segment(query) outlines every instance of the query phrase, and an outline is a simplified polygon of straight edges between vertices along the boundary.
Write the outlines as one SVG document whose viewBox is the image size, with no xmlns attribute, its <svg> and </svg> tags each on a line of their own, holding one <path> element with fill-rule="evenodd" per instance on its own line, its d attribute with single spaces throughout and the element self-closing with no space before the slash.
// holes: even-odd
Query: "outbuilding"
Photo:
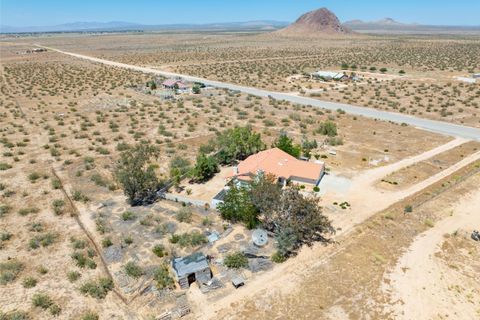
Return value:
<svg viewBox="0 0 480 320">
<path fill-rule="evenodd" d="M 348 78 L 348 76 L 344 73 L 338 72 L 322 71 L 318 71 L 311 74 L 312 79 L 313 78 L 325 80 L 327 81 L 334 80 L 339 81 Z"/>
<path fill-rule="evenodd" d="M 176 274 L 177 281 L 182 289 L 188 289 L 191 283 L 196 281 L 202 284 L 206 284 L 208 282 L 212 279 L 212 273 L 208 263 L 207 257 L 201 252 L 197 252 L 182 258 L 174 258 L 172 265 L 174 270 Z"/>
</svg>

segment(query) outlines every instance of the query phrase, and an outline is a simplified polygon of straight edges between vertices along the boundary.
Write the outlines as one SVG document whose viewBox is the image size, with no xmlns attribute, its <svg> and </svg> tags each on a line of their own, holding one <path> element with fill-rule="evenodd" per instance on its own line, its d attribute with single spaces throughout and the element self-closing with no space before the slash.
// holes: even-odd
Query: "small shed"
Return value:
<svg viewBox="0 0 480 320">
<path fill-rule="evenodd" d="M 261 247 L 265 246 L 268 242 L 268 236 L 266 231 L 262 229 L 257 229 L 253 231 L 252 236 L 252 240 L 256 247 Z"/>
<path fill-rule="evenodd" d="M 240 275 L 234 275 L 231 280 L 232 281 L 232 285 L 237 289 L 242 286 L 244 286 L 245 282 L 244 278 Z"/>
<path fill-rule="evenodd" d="M 173 261 L 173 268 L 175 271 L 177 280 L 179 284 L 182 289 L 188 289 L 191 283 L 197 281 L 203 284 L 209 282 L 212 278 L 212 273 L 207 260 L 206 256 L 201 252 L 197 252 L 182 258 L 175 258 Z"/>
</svg>

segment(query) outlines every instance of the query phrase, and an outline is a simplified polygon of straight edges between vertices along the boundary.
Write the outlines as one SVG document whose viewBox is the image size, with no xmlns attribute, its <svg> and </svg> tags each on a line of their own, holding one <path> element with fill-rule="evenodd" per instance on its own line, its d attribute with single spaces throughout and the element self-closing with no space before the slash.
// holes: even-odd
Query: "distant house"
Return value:
<svg viewBox="0 0 480 320">
<path fill-rule="evenodd" d="M 339 81 L 345 79 L 349 77 L 344 73 L 338 72 L 320 71 L 315 72 L 310 74 L 312 78 L 319 79 L 327 80 L 328 81 L 332 80 Z"/>
<path fill-rule="evenodd" d="M 272 174 L 278 179 L 278 183 L 285 185 L 289 182 L 301 184 L 308 184 L 317 186 L 323 176 L 325 168 L 324 163 L 320 162 L 310 162 L 300 160 L 277 148 L 267 150 L 263 151 L 249 157 L 240 163 L 235 169 L 231 177 L 240 182 L 250 182 L 253 178 L 259 174 Z"/>
<path fill-rule="evenodd" d="M 462 82 L 471 84 L 475 84 L 477 80 L 476 79 L 476 78 L 460 77 L 455 77 L 456 79 L 457 80 Z"/>
<path fill-rule="evenodd" d="M 181 80 L 173 79 L 166 79 L 162 84 L 162 86 L 166 89 L 175 90 L 178 92 L 182 93 L 186 93 L 190 92 L 190 87 Z"/>
<path fill-rule="evenodd" d="M 475 73 L 477 74 L 473 74 L 472 77 L 475 79 L 480 79 L 480 73 Z"/>
<path fill-rule="evenodd" d="M 172 263 L 173 268 L 176 274 L 177 281 L 182 289 L 188 289 L 191 283 L 197 281 L 202 284 L 209 282 L 212 278 L 212 273 L 207 260 L 206 256 L 201 252 L 197 252 L 182 258 L 175 258 Z"/>
</svg>

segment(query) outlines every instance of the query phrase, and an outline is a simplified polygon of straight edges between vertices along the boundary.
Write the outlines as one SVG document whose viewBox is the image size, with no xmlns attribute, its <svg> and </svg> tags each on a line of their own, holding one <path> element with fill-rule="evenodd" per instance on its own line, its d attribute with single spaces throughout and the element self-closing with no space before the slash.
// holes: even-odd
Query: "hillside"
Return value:
<svg viewBox="0 0 480 320">
<path fill-rule="evenodd" d="M 317 10 L 309 12 L 303 15 L 292 24 L 276 32 L 277 34 L 289 36 L 302 36 L 311 37 L 329 35 L 344 35 L 354 33 L 351 29 L 341 24 L 337 16 L 332 12 L 326 8 L 322 8 Z"/>
</svg>

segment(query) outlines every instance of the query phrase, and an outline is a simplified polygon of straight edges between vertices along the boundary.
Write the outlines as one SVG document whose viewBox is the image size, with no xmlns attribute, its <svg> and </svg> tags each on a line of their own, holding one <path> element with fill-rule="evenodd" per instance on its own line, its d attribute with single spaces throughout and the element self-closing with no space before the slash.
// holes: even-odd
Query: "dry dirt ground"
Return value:
<svg viewBox="0 0 480 320">
<path fill-rule="evenodd" d="M 60 36 L 1 42 L 0 147 L 0 263 L 11 268 L 0 285 L 0 312 L 24 311 L 36 319 L 50 319 L 52 310 L 33 306 L 32 299 L 36 293 L 45 293 L 61 310 L 59 319 L 81 319 L 89 310 L 103 319 L 151 319 L 165 310 L 189 301 L 194 312 L 191 318 L 205 317 L 304 318 L 350 315 L 353 319 L 367 315 L 391 317 L 399 310 L 386 310 L 387 294 L 379 291 L 383 274 L 393 270 L 405 248 L 444 213 L 426 208 L 442 208 L 462 194 L 478 187 L 478 177 L 462 180 L 477 169 L 474 164 L 479 155 L 473 143 L 387 122 L 350 116 L 341 112 L 327 112 L 220 90 L 213 90 L 197 95 L 178 96 L 176 101 L 165 101 L 137 89 L 151 78 L 147 75 L 86 62 L 54 53 L 18 54 L 32 47 L 28 43 L 39 42 L 69 50 L 141 64 L 158 64 L 148 59 L 166 59 L 157 63 L 186 68 L 202 54 L 207 65 L 220 59 L 251 60 L 252 51 L 267 61 L 273 57 L 283 66 L 288 57 L 303 55 L 311 49 L 287 49 L 292 43 L 274 47 L 269 38 L 260 40 L 237 35 L 142 35 L 136 36 L 111 35 L 102 37 Z M 247 286 L 236 291 L 231 288 L 205 295 L 193 288 L 186 295 L 179 291 L 162 291 L 150 286 L 152 269 L 168 261 L 173 253 L 185 254 L 195 249 L 172 245 L 160 234 L 173 222 L 177 232 L 223 230 L 223 222 L 211 212 L 194 210 L 191 223 L 178 222 L 175 217 L 181 206 L 177 203 L 164 201 L 149 207 L 129 208 L 111 173 L 124 145 L 146 140 L 159 146 L 162 152 L 157 160 L 158 174 L 166 179 L 171 158 L 179 155 L 193 162 L 199 146 L 214 138 L 217 132 L 238 125 L 251 124 L 269 146 L 283 129 L 299 143 L 304 136 L 322 145 L 325 137 L 317 133 L 318 124 L 327 120 L 336 122 L 343 145 L 316 148 L 311 154 L 325 161 L 331 173 L 351 180 L 352 191 L 346 194 L 327 190 L 322 203 L 338 229 L 335 245 L 306 248 L 296 257 L 270 271 L 249 276 Z M 459 57 L 458 73 L 472 67 L 477 61 L 456 47 L 475 53 L 476 43 L 472 39 L 451 40 L 418 45 L 427 53 L 433 53 L 439 46 Z M 402 188 L 379 189 L 378 181 L 437 158 L 445 162 L 422 180 L 410 173 Z M 101 277 L 112 277 L 115 289 L 102 300 L 80 293 L 83 283 Z M 146 272 L 140 279 L 130 279 L 122 273 L 124 263 L 135 260 Z M 160 243 L 167 247 L 168 256 L 160 259 L 152 254 L 152 245 Z M 329 42 L 347 56 L 353 57 L 351 43 Z M 80 250 L 89 259 L 87 266 L 81 267 L 71 255 Z M 425 68 L 439 69 L 443 63 L 431 59 Z M 203 193 L 202 186 L 184 182 L 184 187 Z M 332 203 L 345 201 L 352 205 L 345 211 Z M 403 215 L 405 205 L 413 205 L 413 214 Z M 235 225 L 230 237 L 246 232 Z M 123 220 L 122 213 L 132 210 L 134 218 Z M 388 40 L 379 40 L 379 46 L 395 46 Z M 452 254 L 446 243 L 442 260 Z M 324 53 L 310 64 L 315 66 L 327 52 L 315 47 Z M 239 37 L 244 40 L 245 52 L 238 44 Z M 338 61 L 331 60 L 324 67 L 338 65 Z M 402 287 L 390 291 L 403 296 Z M 471 265 L 467 255 L 463 259 L 465 267 Z M 354 307 L 358 301 L 362 306 L 357 314 Z M 205 216 L 211 217 L 209 224 L 203 222 Z M 377 59 L 386 63 L 388 55 Z"/>
</svg>

